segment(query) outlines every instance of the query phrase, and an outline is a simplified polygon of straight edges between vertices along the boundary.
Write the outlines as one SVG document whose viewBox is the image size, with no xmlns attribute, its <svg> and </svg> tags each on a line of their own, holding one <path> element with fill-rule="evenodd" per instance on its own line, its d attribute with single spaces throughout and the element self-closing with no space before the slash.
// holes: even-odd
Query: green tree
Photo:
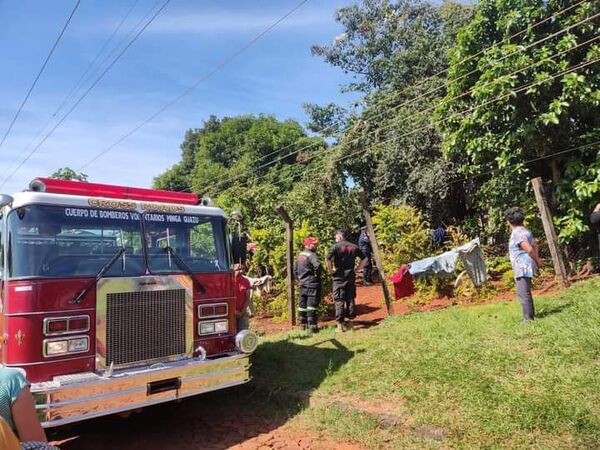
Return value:
<svg viewBox="0 0 600 450">
<path fill-rule="evenodd" d="M 532 195 L 528 181 L 530 177 L 541 176 L 546 180 L 558 218 L 562 238 L 568 240 L 581 234 L 586 229 L 584 218 L 600 191 L 600 146 L 580 147 L 600 139 L 600 71 L 597 63 L 600 53 L 598 42 L 589 42 L 600 34 L 600 23 L 596 20 L 585 20 L 600 12 L 599 2 L 586 2 L 537 26 L 533 24 L 572 4 L 563 0 L 482 0 L 472 21 L 459 33 L 448 73 L 448 92 L 439 109 L 446 156 L 461 166 L 463 174 L 480 176 L 484 184 L 477 189 L 479 196 L 478 208 L 487 217 L 497 215 L 497 211 L 511 204 L 532 202 Z M 508 38 L 523 29 L 527 30 L 515 39 Z M 576 151 L 564 152 L 573 148 L 580 148 Z"/>
<path fill-rule="evenodd" d="M 420 0 L 364 0 L 361 4 L 340 8 L 336 14 L 336 21 L 343 27 L 344 32 L 335 37 L 331 45 L 313 45 L 312 54 L 322 57 L 327 62 L 354 76 L 355 81 L 342 87 L 343 91 L 357 91 L 368 93 L 387 87 L 401 89 L 445 69 L 448 49 L 454 42 L 455 36 L 459 28 L 469 20 L 474 7 L 453 2 L 444 2 L 439 7 Z"/>
<path fill-rule="evenodd" d="M 80 172 L 76 172 L 76 171 L 69 167 L 63 167 L 65 168 L 60 168 L 52 173 L 50 176 L 50 178 L 66 180 L 72 180 L 84 182 L 88 182 L 88 175 L 84 173 Z"/>
<path fill-rule="evenodd" d="M 180 146 L 181 152 L 181 161 L 172 166 L 172 167 L 154 179 L 154 187 L 161 189 L 179 191 L 189 190 L 191 186 L 191 174 L 195 166 L 196 156 L 199 150 L 200 140 L 201 136 L 213 132 L 219 128 L 220 122 L 215 115 L 211 115 L 203 124 L 201 128 L 191 129 L 187 130 L 183 141 Z"/>
<path fill-rule="evenodd" d="M 223 190 L 242 185 L 251 185 L 256 177 L 263 177 L 260 183 L 277 181 L 297 175 L 304 170 L 304 165 L 294 164 L 315 155 L 327 146 L 322 139 L 309 137 L 300 125 L 293 120 L 279 121 L 272 116 L 260 115 L 246 115 L 229 118 L 218 119 L 213 116 L 200 129 L 187 131 L 182 147 L 182 160 L 155 179 L 155 186 L 160 188 L 182 190 L 191 190 L 214 197 L 218 196 Z M 290 183 L 282 184 L 289 187 Z"/>
<path fill-rule="evenodd" d="M 455 184 L 456 166 L 442 157 L 441 137 L 432 123 L 432 107 L 444 94 L 444 77 L 439 73 L 448 67 L 450 49 L 454 44 L 458 28 L 468 22 L 473 13 L 473 6 L 449 2 L 436 6 L 425 2 L 410 0 L 393 2 L 385 0 L 365 0 L 361 4 L 340 8 L 335 19 L 345 28 L 330 46 L 313 46 L 313 53 L 354 76 L 354 82 L 341 88 L 346 91 L 358 91 L 364 93 L 361 110 L 345 111 L 346 122 L 339 143 L 339 151 L 333 156 L 339 171 L 346 173 L 357 183 L 368 191 L 371 201 L 375 203 L 388 203 L 395 200 L 415 206 L 422 210 L 433 223 L 454 216 L 462 217 L 464 209 L 464 192 Z M 318 132 L 327 127 L 332 128 L 335 117 L 342 114 L 331 105 L 320 107 L 306 107 L 311 119 L 309 127 Z"/>
</svg>

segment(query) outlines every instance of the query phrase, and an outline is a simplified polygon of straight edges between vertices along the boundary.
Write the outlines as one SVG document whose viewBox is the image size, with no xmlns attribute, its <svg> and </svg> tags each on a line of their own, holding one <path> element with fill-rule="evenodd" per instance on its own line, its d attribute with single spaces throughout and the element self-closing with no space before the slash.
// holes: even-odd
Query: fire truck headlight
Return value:
<svg viewBox="0 0 600 450">
<path fill-rule="evenodd" d="M 239 350 L 244 353 L 252 353 L 256 348 L 258 344 L 258 339 L 257 335 L 253 332 L 249 330 L 242 330 L 237 334 L 235 339 L 236 345 Z"/>
<path fill-rule="evenodd" d="M 228 323 L 225 319 L 224 321 L 219 321 L 214 323 L 215 333 L 226 333 L 228 330 Z"/>
<path fill-rule="evenodd" d="M 60 340 L 58 341 L 46 341 L 45 344 L 45 352 L 44 352 L 46 356 L 53 356 L 68 353 L 68 340 Z"/>
<path fill-rule="evenodd" d="M 209 322 L 205 323 L 199 323 L 198 333 L 199 335 L 214 334 L 215 332 L 215 323 L 213 322 Z"/>
<path fill-rule="evenodd" d="M 68 350 L 70 352 L 84 352 L 88 350 L 88 338 L 86 337 L 81 338 L 70 339 L 69 341 Z"/>
<path fill-rule="evenodd" d="M 65 339 L 54 339 L 50 340 L 48 339 L 43 341 L 43 352 L 46 357 L 63 355 L 71 353 L 81 353 L 89 351 L 89 338 L 85 335 L 80 337 L 76 337 Z"/>
</svg>

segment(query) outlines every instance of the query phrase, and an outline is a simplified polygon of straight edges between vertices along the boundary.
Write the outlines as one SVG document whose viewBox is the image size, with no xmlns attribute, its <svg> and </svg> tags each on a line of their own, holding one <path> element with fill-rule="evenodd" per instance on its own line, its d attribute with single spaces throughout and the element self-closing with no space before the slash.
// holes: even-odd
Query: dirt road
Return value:
<svg viewBox="0 0 600 450">
<path fill-rule="evenodd" d="M 277 418 L 267 420 L 262 418 L 264 411 L 251 411 L 240 405 L 237 399 L 245 399 L 249 393 L 249 387 L 242 387 L 231 390 L 213 393 L 185 400 L 180 403 L 171 403 L 147 408 L 138 414 L 134 414 L 127 418 L 113 416 L 92 420 L 69 428 L 65 428 L 49 438 L 64 440 L 61 449 L 103 450 L 110 449 L 148 450 L 185 449 L 293 449 L 347 449 L 359 447 L 336 443 L 324 436 L 309 436 L 296 429 L 290 429 L 285 423 L 292 417 L 287 415 Z"/>
</svg>

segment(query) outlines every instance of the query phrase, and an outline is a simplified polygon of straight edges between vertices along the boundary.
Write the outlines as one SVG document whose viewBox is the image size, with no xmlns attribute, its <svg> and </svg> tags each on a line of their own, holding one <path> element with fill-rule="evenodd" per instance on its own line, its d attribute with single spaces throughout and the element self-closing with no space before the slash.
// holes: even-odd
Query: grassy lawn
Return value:
<svg viewBox="0 0 600 450">
<path fill-rule="evenodd" d="M 356 442 L 372 448 L 600 448 L 600 278 L 578 284 L 561 294 L 535 299 L 539 320 L 529 324 L 520 324 L 520 306 L 515 302 L 465 308 L 456 307 L 440 311 L 391 318 L 376 327 L 339 334 L 328 328 L 313 338 L 296 332 L 267 338 L 255 353 L 253 365 L 254 386 L 274 414 L 288 414 L 293 424 L 330 435 L 337 440 Z"/>
</svg>

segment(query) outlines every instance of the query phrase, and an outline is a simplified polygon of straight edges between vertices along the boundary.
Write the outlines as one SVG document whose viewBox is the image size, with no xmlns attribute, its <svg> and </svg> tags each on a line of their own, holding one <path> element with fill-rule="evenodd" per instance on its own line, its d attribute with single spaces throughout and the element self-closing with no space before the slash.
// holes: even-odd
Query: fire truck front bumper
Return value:
<svg viewBox="0 0 600 450">
<path fill-rule="evenodd" d="M 106 415 L 134 410 L 152 405 L 238 385 L 249 382 L 249 354 L 235 353 L 220 358 L 207 360 L 194 359 L 161 364 L 141 369 L 127 369 L 116 371 L 109 376 L 103 376 L 92 373 L 85 373 L 55 377 L 53 381 L 32 384 L 31 389 L 34 396 L 39 417 L 44 427 L 53 427 Z"/>
</svg>

